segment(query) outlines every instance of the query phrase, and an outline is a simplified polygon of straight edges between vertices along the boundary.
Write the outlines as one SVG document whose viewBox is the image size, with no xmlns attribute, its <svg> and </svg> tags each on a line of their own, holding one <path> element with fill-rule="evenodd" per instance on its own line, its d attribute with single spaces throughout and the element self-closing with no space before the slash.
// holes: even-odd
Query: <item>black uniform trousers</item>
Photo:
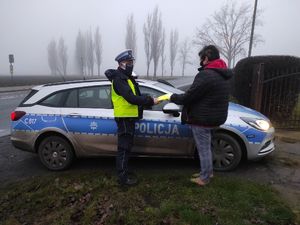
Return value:
<svg viewBox="0 0 300 225">
<path fill-rule="evenodd" d="M 128 161 L 129 157 L 133 144 L 135 129 L 135 125 L 136 119 L 132 118 L 115 118 L 117 124 L 118 130 L 118 146 L 116 160 L 116 165 L 118 178 L 120 183 L 124 183 L 127 180 L 128 176 Z"/>
</svg>

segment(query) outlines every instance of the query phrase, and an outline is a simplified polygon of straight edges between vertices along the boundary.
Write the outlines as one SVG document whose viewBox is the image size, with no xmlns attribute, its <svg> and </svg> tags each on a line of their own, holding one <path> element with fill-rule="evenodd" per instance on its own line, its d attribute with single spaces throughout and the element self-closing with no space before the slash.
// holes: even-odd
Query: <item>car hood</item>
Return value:
<svg viewBox="0 0 300 225">
<path fill-rule="evenodd" d="M 257 111 L 246 107 L 235 103 L 231 103 L 230 101 L 229 106 L 229 112 L 232 116 L 233 115 L 240 117 L 245 117 L 262 118 L 268 120 L 269 120 L 268 118 L 259 112 Z"/>
</svg>

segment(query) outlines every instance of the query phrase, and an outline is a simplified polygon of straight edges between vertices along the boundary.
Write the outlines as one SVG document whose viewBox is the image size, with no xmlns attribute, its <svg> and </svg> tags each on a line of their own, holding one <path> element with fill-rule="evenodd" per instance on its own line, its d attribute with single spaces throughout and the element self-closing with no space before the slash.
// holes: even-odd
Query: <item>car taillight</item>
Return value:
<svg viewBox="0 0 300 225">
<path fill-rule="evenodd" d="M 17 121 L 18 120 L 26 114 L 26 112 L 22 111 L 15 111 L 11 113 L 11 120 L 13 121 Z"/>
</svg>

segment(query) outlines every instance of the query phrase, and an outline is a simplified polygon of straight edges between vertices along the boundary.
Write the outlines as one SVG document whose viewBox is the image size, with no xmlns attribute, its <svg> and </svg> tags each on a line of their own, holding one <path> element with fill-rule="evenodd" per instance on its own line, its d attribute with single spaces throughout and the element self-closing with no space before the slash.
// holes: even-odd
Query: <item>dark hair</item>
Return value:
<svg viewBox="0 0 300 225">
<path fill-rule="evenodd" d="M 201 60 L 205 58 L 207 56 L 209 61 L 216 60 L 214 59 L 219 59 L 220 57 L 219 50 L 213 45 L 207 45 L 209 46 L 204 46 L 200 52 L 198 54 L 201 59 Z"/>
</svg>

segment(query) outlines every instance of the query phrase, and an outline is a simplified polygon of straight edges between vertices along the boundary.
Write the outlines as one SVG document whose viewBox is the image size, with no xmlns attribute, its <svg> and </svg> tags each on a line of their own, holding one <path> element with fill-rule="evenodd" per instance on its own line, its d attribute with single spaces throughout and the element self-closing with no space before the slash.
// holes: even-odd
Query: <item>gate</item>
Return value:
<svg viewBox="0 0 300 225">
<path fill-rule="evenodd" d="M 298 68 L 265 72 L 263 63 L 262 63 L 255 66 L 254 71 L 251 90 L 251 107 L 262 113 L 271 119 L 273 125 L 277 128 L 300 129 L 300 72 Z"/>
</svg>

